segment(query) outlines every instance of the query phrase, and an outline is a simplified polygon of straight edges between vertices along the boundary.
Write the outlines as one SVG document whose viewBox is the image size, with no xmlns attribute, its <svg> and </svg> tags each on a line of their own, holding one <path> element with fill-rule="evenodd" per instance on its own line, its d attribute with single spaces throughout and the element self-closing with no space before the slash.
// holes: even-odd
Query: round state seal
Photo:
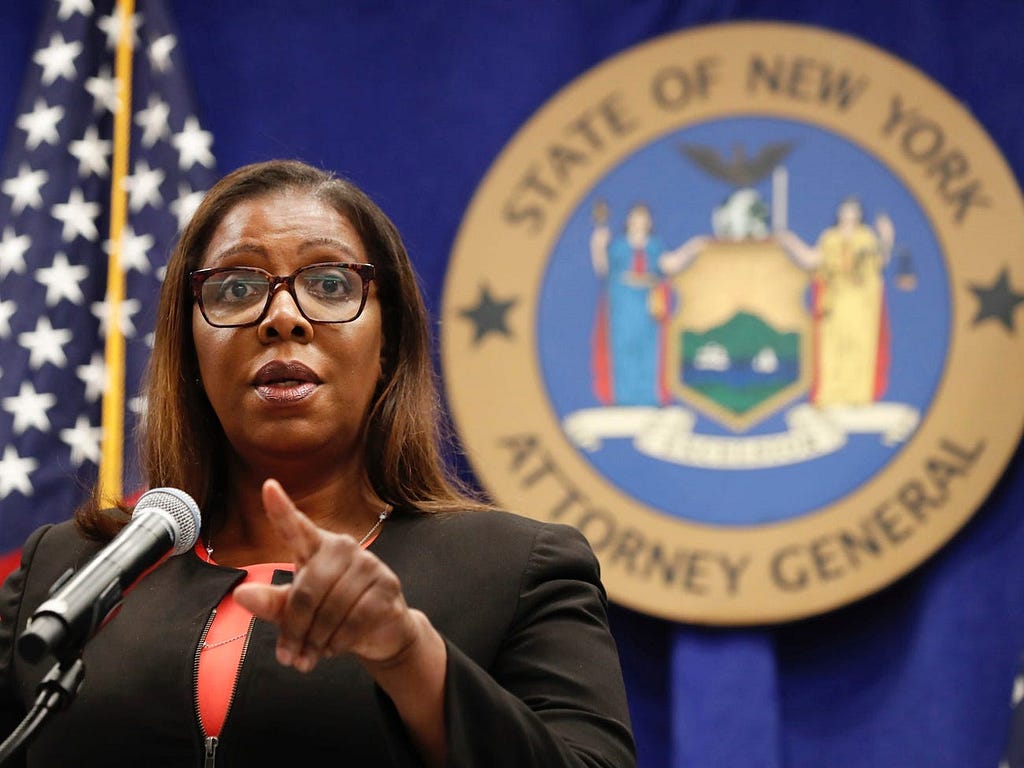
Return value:
<svg viewBox="0 0 1024 768">
<path fill-rule="evenodd" d="M 1024 402 L 1016 391 L 1024 370 L 1019 308 L 1024 299 L 1024 204 L 1014 177 L 987 134 L 953 98 L 917 70 L 864 42 L 817 28 L 775 23 L 732 23 L 688 30 L 646 42 L 590 70 L 557 94 L 519 131 L 488 172 L 465 214 L 450 260 L 442 308 L 442 370 L 456 427 L 479 479 L 501 504 L 537 518 L 578 526 L 597 551 L 611 598 L 634 609 L 676 620 L 715 624 L 746 624 L 789 620 L 834 608 L 886 586 L 937 550 L 969 519 L 998 479 L 1021 436 Z"/>
</svg>

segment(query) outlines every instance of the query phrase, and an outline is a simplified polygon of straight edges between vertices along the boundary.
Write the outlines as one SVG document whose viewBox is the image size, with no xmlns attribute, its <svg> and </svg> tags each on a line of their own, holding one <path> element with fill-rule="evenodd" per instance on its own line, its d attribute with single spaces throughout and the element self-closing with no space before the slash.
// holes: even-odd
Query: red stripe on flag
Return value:
<svg viewBox="0 0 1024 768">
<path fill-rule="evenodd" d="M 0 582 L 5 581 L 8 575 L 19 567 L 21 558 L 21 548 L 12 551 L 0 556 Z"/>
</svg>

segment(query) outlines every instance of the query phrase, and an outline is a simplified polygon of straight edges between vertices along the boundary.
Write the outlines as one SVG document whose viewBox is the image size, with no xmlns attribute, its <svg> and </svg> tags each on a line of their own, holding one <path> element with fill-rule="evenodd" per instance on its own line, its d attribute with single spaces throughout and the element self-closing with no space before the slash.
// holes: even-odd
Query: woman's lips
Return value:
<svg viewBox="0 0 1024 768">
<path fill-rule="evenodd" d="M 257 371 L 252 383 L 257 393 L 264 399 L 272 402 L 289 403 L 298 401 L 310 396 L 321 383 L 319 377 L 308 366 L 296 361 L 283 361 L 275 360 L 264 365 Z"/>
<path fill-rule="evenodd" d="M 288 403 L 301 400 L 309 396 L 314 392 L 318 385 L 312 382 L 304 381 L 279 381 L 255 386 L 257 393 L 266 401 Z"/>
</svg>

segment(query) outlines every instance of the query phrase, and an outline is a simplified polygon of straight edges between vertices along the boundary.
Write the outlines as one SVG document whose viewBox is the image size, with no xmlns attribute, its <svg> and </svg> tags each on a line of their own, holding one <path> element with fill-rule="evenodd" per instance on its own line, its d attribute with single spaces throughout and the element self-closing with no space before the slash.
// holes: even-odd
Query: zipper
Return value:
<svg viewBox="0 0 1024 768">
<path fill-rule="evenodd" d="M 233 703 L 238 687 L 241 675 L 241 671 L 245 661 L 256 621 L 255 614 L 250 620 L 243 643 L 243 645 L 232 687 L 225 712 L 224 722 L 226 727 Z"/>
<path fill-rule="evenodd" d="M 204 768 L 213 768 L 218 741 L 217 737 L 210 737 L 206 734 L 202 721 L 199 702 L 198 681 L 200 655 L 205 644 L 206 639 L 216 615 L 218 609 L 214 608 L 206 622 L 194 654 L 193 677 L 194 705 L 196 720 L 204 745 Z"/>
<path fill-rule="evenodd" d="M 219 741 L 217 737 L 206 737 L 204 742 L 205 746 L 204 755 L 204 768 L 214 768 L 215 762 L 216 751 Z"/>
<path fill-rule="evenodd" d="M 204 744 L 204 768 L 215 768 L 216 751 L 219 745 L 219 738 L 215 736 L 208 736 L 203 725 L 199 708 L 198 677 L 200 656 L 207 636 L 216 615 L 217 609 L 213 609 L 201 636 L 194 658 L 194 703 L 197 722 Z M 226 726 L 237 691 L 242 668 L 249 648 L 256 619 L 254 615 L 249 622 L 232 687 L 225 711 L 224 723 Z"/>
</svg>

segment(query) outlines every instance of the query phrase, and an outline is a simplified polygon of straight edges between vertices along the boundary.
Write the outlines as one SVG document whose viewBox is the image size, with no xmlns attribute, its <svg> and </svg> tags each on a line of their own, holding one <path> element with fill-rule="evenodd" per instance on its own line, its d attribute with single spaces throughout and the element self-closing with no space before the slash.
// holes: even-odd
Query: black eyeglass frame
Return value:
<svg viewBox="0 0 1024 768">
<path fill-rule="evenodd" d="M 321 262 L 303 266 L 288 275 L 275 275 L 259 267 L 243 266 L 219 267 L 194 270 L 189 274 L 193 300 L 198 304 L 205 321 L 211 326 L 221 328 L 241 328 L 255 326 L 264 320 L 279 286 L 285 286 L 302 316 L 311 323 L 324 324 L 335 324 L 352 322 L 360 316 L 365 306 L 368 295 L 370 284 L 375 278 L 375 265 L 366 263 L 332 262 Z M 333 267 L 346 269 L 359 275 L 362 282 L 362 293 L 359 306 L 354 316 L 345 320 L 315 320 L 307 315 L 295 291 L 295 280 L 300 274 L 312 268 Z M 260 273 L 268 278 L 269 288 L 264 306 L 255 320 L 243 323 L 225 323 L 213 322 L 207 314 L 202 296 L 202 287 L 214 275 L 240 270 Z"/>
</svg>

